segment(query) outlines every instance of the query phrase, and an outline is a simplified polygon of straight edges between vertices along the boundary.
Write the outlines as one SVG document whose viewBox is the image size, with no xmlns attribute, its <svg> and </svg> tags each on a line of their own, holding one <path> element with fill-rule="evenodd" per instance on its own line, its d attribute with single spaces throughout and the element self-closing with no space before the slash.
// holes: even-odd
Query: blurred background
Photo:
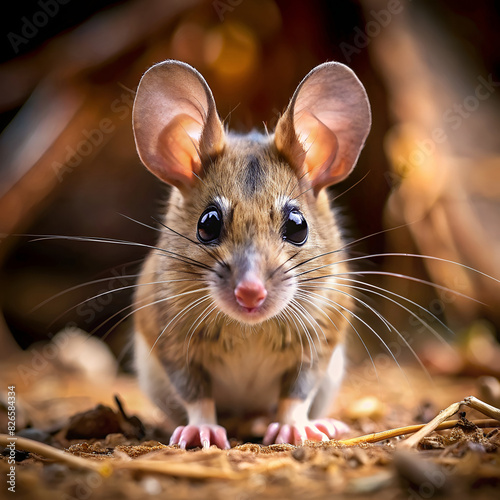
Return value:
<svg viewBox="0 0 500 500">
<path fill-rule="evenodd" d="M 150 65 L 168 58 L 180 59 L 198 68 L 212 88 L 220 115 L 233 130 L 272 129 L 300 80 L 318 63 L 336 60 L 351 66 L 366 87 L 372 106 L 373 127 L 355 172 L 335 190 L 350 239 L 363 239 L 351 248 L 353 256 L 374 255 L 354 265 L 361 271 L 408 274 L 416 280 L 407 280 L 385 274 L 366 274 L 373 284 L 396 293 L 432 312 L 434 318 L 394 294 L 385 299 L 376 293 L 366 293 L 366 301 L 380 310 L 430 367 L 459 372 L 498 374 L 498 333 L 500 325 L 500 112 L 500 9 L 499 2 L 455 0 L 312 1 L 288 0 L 156 0 L 98 1 L 41 0 L 14 3 L 2 16 L 0 83 L 0 315 L 1 358 L 49 339 L 65 328 L 74 326 L 103 339 L 127 368 L 127 358 L 122 356 L 130 335 L 130 308 L 133 284 L 146 250 L 142 247 L 56 239 L 40 241 L 30 235 L 91 236 L 154 244 L 156 233 L 126 217 L 151 225 L 168 191 L 139 163 L 131 129 L 131 107 L 139 78 Z M 422 320 L 462 350 L 459 357 L 439 357 L 439 344 Z M 386 328 L 371 312 L 359 310 L 377 331 Z M 432 256 L 437 259 L 384 255 L 400 252 Z M 403 356 L 408 350 L 396 335 L 392 341 Z M 363 339 L 376 347 L 380 343 L 367 331 Z M 417 280 L 433 281 L 438 287 L 428 287 Z M 456 335 L 448 335 L 442 325 L 446 324 Z"/>
</svg>

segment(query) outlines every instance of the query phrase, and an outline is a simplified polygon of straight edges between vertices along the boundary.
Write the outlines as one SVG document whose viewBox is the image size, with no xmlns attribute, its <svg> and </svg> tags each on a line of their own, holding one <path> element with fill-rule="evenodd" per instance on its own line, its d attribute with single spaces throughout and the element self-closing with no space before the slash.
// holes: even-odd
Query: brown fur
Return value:
<svg viewBox="0 0 500 500">
<path fill-rule="evenodd" d="M 214 198 L 225 192 L 231 204 L 233 214 L 224 240 L 218 248 L 211 249 L 218 259 L 230 264 L 239 247 L 244 248 L 251 242 L 263 256 L 268 274 L 278 269 L 278 275 L 273 276 L 274 281 L 279 281 L 292 266 L 325 252 L 342 249 L 343 243 L 340 231 L 336 224 L 325 192 L 315 197 L 306 178 L 300 178 L 280 156 L 269 139 L 259 143 L 237 138 L 228 141 L 224 153 L 214 160 L 186 198 L 173 192 L 165 219 L 165 225 L 192 240 L 196 241 L 196 226 L 199 215 Z M 136 296 L 136 327 L 151 349 L 151 355 L 173 366 L 189 364 L 200 365 L 209 375 L 214 366 L 223 365 L 230 358 L 240 354 L 235 351 L 248 349 L 245 343 L 258 339 L 259 359 L 254 359 L 256 371 L 263 359 L 274 360 L 282 374 L 313 361 L 320 373 L 324 371 L 334 348 L 342 340 L 346 320 L 343 315 L 313 297 L 316 307 L 300 299 L 296 299 L 315 319 L 317 326 L 311 326 L 307 319 L 302 320 L 307 328 L 298 328 L 293 322 L 278 316 L 258 325 L 245 325 L 213 310 L 204 318 L 207 301 L 174 320 L 183 310 L 208 292 L 202 291 L 170 299 L 183 293 L 194 291 L 206 284 L 214 282 L 213 272 L 200 269 L 188 262 L 181 262 L 173 255 L 153 251 L 147 260 Z M 276 199 L 280 196 L 294 198 L 309 224 L 309 241 L 307 246 L 298 248 L 283 242 L 280 232 L 282 217 L 274 208 Z M 163 228 L 158 247 L 207 265 L 212 269 L 217 267 L 217 262 L 199 244 L 191 243 L 169 230 Z M 249 199 L 241 180 L 245 174 L 246 164 L 243 160 L 250 154 L 255 155 L 264 166 L 263 188 Z M 341 251 L 299 267 L 297 273 L 344 260 L 347 256 Z M 342 311 L 350 310 L 351 302 L 347 295 L 318 290 L 324 297 L 338 303 Z M 306 275 L 310 277 L 346 272 L 346 265 L 342 263 Z M 263 399 L 269 411 L 278 402 L 272 396 L 268 402 L 263 393 Z M 198 280 L 146 285 L 148 283 L 191 278 Z M 162 299 L 159 304 L 140 309 L 142 304 Z M 325 278 L 334 288 L 335 279 Z M 313 345 L 309 345 L 307 334 L 311 337 Z M 228 379 L 235 380 L 235 376 L 228 373 Z"/>
</svg>

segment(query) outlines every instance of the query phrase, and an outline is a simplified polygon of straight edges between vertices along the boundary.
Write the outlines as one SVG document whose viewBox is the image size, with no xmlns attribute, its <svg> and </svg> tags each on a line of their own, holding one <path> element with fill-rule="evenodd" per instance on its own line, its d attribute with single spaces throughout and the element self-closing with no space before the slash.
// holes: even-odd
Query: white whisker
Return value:
<svg viewBox="0 0 500 500">
<path fill-rule="evenodd" d="M 301 305 L 299 301 L 296 302 L 301 306 L 305 313 L 309 316 L 320 329 L 323 335 L 323 340 L 327 343 L 327 338 L 323 330 L 314 317 L 305 307 Z M 304 292 L 298 291 L 296 296 L 301 298 L 301 300 L 313 306 L 317 306 L 314 302 L 310 300 Z M 326 316 L 337 330 L 339 329 L 337 327 L 331 318 L 327 314 Z M 321 340 L 318 334 L 315 329 L 317 339 L 321 346 Z"/>
<path fill-rule="evenodd" d="M 393 360 L 401 372 L 407 383 L 409 388 L 412 388 L 400 364 L 387 344 L 379 334 L 375 330 L 375 329 L 371 326 L 358 315 L 341 304 L 336 302 L 331 299 L 325 297 L 324 299 L 352 315 L 354 318 L 365 326 L 374 334 L 390 355 Z M 341 294 L 346 295 L 357 301 L 359 299 L 353 295 L 341 290 L 333 289 L 330 290 L 336 291 Z M 366 307 L 372 310 L 372 312 L 378 315 L 378 311 L 373 310 L 367 303 Z M 422 364 L 421 360 L 415 354 L 417 361 Z M 427 370 L 423 367 L 424 372 L 428 375 Z M 397 330 L 391 325 L 391 326 L 397 333 Z M 408 344 L 409 349 L 414 352 L 409 345 Z M 407 343 L 403 337 L 403 340 Z"/>
<path fill-rule="evenodd" d="M 372 356 L 365 342 L 360 334 L 357 329 L 347 316 L 337 307 L 333 304 L 329 303 L 327 298 L 320 294 L 307 290 L 307 296 L 308 295 L 314 295 L 317 299 L 326 304 L 327 307 L 331 307 L 334 311 L 342 316 L 356 334 L 359 340 L 363 346 L 370 360 L 374 370 L 378 384 L 380 380 L 377 369 Z M 315 305 L 331 322 L 334 326 L 338 329 L 333 321 L 318 305 L 311 301 L 311 304 Z M 306 291 L 300 291 L 299 293 L 305 295 Z"/>
<path fill-rule="evenodd" d="M 300 315 L 300 311 L 297 311 L 294 304 L 290 303 L 288 307 L 289 312 L 291 313 L 298 322 L 302 329 L 307 340 L 309 348 L 310 356 L 310 366 L 312 366 L 314 358 L 313 347 L 316 354 L 316 358 L 318 356 L 316 348 L 308 331 L 307 328 Z M 297 328 L 297 334 L 299 337 L 301 336 L 300 329 L 301 328 Z"/>
<path fill-rule="evenodd" d="M 420 366 L 422 370 L 429 380 L 432 381 L 432 378 L 429 373 L 425 366 L 415 351 L 404 337 L 395 326 L 386 319 L 385 319 L 384 323 L 388 323 L 386 324 L 389 325 L 391 331 L 394 331 L 404 343 L 407 348 L 412 354 Z M 375 309 L 371 306 L 354 295 L 336 288 L 328 287 L 323 288 L 339 293 L 344 294 L 350 297 L 356 301 L 360 303 L 378 317 L 383 319 L 383 316 Z M 383 344 L 401 369 L 401 368 L 394 355 L 387 345 L 378 334 L 376 334 L 374 329 L 370 328 L 372 332 L 374 332 L 377 337 Z M 357 317 L 358 321 L 361 318 Z"/>
<path fill-rule="evenodd" d="M 151 353 L 160 339 L 164 333 L 175 320 L 177 321 L 194 308 L 202 302 L 210 299 L 209 295 L 205 295 L 193 301 L 193 303 L 189 304 L 179 311 L 167 324 L 162 330 L 151 347 L 150 352 Z M 206 288 L 192 291 L 193 292 L 201 292 L 207 290 Z"/>
<path fill-rule="evenodd" d="M 351 263 L 357 261 L 380 257 L 404 257 L 419 258 L 425 260 L 430 260 L 455 265 L 466 269 L 498 283 L 500 283 L 500 280 L 467 265 L 446 259 L 427 255 L 423 255 L 403 253 L 388 252 L 390 253 L 377 253 L 359 257 L 351 257 L 306 270 L 294 276 L 297 277 L 329 267 L 346 263 Z M 432 282 L 396 273 L 390 273 L 382 271 L 372 271 L 360 272 L 356 272 L 361 275 L 368 274 L 385 275 L 407 279 L 429 285 L 446 291 L 451 292 L 477 302 L 482 303 L 473 298 Z M 308 259 L 288 269 L 287 272 L 312 261 L 332 254 L 338 253 L 340 250 L 327 252 Z"/>
<path fill-rule="evenodd" d="M 297 378 L 302 370 L 302 368 L 304 361 L 304 346 L 302 337 L 299 331 L 299 327 L 294 317 L 290 311 L 286 308 L 280 312 L 278 316 L 284 318 L 285 324 L 286 326 L 297 332 L 297 336 L 300 344 L 301 350 L 300 364 L 297 371 Z"/>
<path fill-rule="evenodd" d="M 448 344 L 437 331 L 422 318 L 418 316 L 415 312 L 405 306 L 396 300 L 387 296 L 387 294 L 409 303 L 413 306 L 425 313 L 440 324 L 447 332 L 454 336 L 455 334 L 448 326 L 435 315 L 416 302 L 392 291 L 386 290 L 370 283 L 366 283 L 358 280 L 354 280 L 346 278 L 338 277 L 337 279 L 348 281 L 350 283 L 358 283 L 363 286 L 337 283 L 337 286 L 347 286 L 352 288 L 379 296 L 395 304 L 407 312 L 413 317 L 414 317 L 434 335 L 439 341 L 448 346 Z M 374 290 L 379 290 L 378 292 Z"/>
<path fill-rule="evenodd" d="M 195 320 L 187 333 L 185 341 L 187 340 L 186 353 L 186 364 L 189 370 L 190 365 L 189 360 L 189 351 L 192 338 L 196 332 L 198 327 L 202 324 L 205 320 L 217 307 L 212 300 L 198 316 L 198 319 Z"/>
</svg>

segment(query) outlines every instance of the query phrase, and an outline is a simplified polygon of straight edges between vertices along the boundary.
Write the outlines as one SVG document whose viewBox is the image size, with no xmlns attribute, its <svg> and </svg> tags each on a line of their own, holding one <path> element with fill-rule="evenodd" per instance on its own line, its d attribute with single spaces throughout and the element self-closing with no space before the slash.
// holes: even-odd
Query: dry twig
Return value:
<svg viewBox="0 0 500 500">
<path fill-rule="evenodd" d="M 454 403 L 440 413 L 433 419 L 408 439 L 399 444 L 402 449 L 410 449 L 414 447 L 419 443 L 421 439 L 427 436 L 432 432 L 437 429 L 439 425 L 458 412 L 463 404 L 464 405 L 477 410 L 491 417 L 497 421 L 500 421 L 500 410 L 472 396 L 468 396 L 463 401 Z"/>
<path fill-rule="evenodd" d="M 416 433 L 429 424 L 417 424 L 419 425 L 414 425 L 397 428 L 361 436 L 349 439 L 341 440 L 336 443 L 346 446 L 354 446 L 362 444 L 367 444 L 374 443 L 405 435 Z M 480 428 L 498 427 L 500 424 L 495 420 L 489 419 L 471 421 L 471 423 Z M 434 430 L 447 430 L 459 426 L 461 422 L 460 420 L 450 420 L 452 421 L 440 422 Z"/>
<path fill-rule="evenodd" d="M 16 436 L 13 437 L 6 434 L 0 434 L 0 446 L 9 447 L 13 441 L 16 449 L 34 453 L 42 457 L 66 464 L 70 467 L 81 469 L 88 469 L 99 473 L 104 476 L 110 475 L 112 469 L 107 461 L 95 461 L 76 456 L 40 442 L 27 438 Z"/>
</svg>

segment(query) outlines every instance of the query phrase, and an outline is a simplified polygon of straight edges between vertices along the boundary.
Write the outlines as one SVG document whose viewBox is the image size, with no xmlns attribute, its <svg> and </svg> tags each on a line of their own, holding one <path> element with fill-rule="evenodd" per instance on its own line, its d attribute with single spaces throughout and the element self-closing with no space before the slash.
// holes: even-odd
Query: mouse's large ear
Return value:
<svg viewBox="0 0 500 500">
<path fill-rule="evenodd" d="M 351 69 L 340 63 L 330 62 L 317 66 L 302 81 L 295 92 L 287 109 L 278 122 L 275 133 L 275 143 L 278 149 L 287 159 L 300 175 L 308 173 L 316 195 L 324 187 L 339 182 L 349 175 L 355 164 L 371 127 L 371 114 L 368 98 L 363 86 Z"/>
<path fill-rule="evenodd" d="M 189 191 L 201 169 L 202 161 L 221 152 L 224 146 L 224 130 L 217 113 L 212 93 L 208 85 L 200 73 L 190 66 L 179 61 L 167 60 L 152 67 L 144 74 L 139 84 L 133 108 L 133 126 L 137 150 L 142 161 L 149 170 L 162 180 L 177 187 L 184 193 Z"/>
</svg>

